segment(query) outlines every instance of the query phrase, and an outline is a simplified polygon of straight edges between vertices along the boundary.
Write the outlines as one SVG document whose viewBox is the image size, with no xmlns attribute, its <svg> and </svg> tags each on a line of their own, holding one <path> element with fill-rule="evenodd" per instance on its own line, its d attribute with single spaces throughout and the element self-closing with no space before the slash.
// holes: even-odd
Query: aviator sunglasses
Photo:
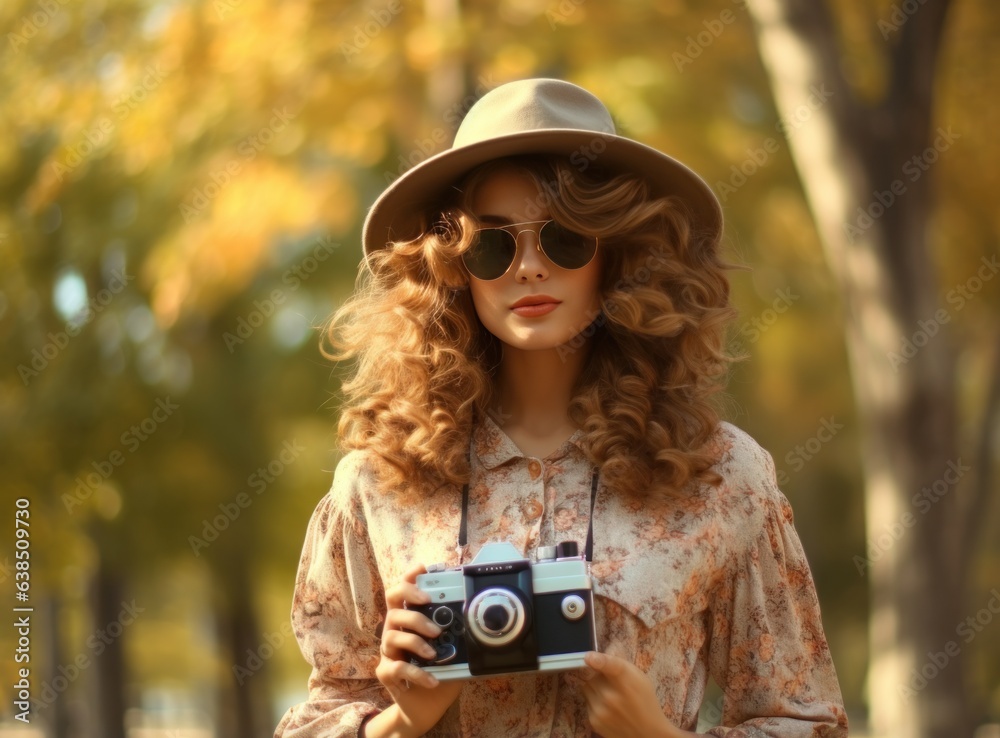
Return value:
<svg viewBox="0 0 1000 738">
<path fill-rule="evenodd" d="M 513 232 L 506 229 L 516 226 L 543 223 L 538 233 L 537 248 L 556 266 L 569 270 L 579 269 L 590 263 L 596 253 L 598 242 L 596 237 L 582 235 L 563 227 L 552 219 L 544 221 L 529 221 L 511 224 L 500 227 L 490 227 L 476 230 L 473 245 L 461 256 L 470 274 L 481 280 L 490 281 L 505 275 L 516 259 L 519 235 L 532 229 L 524 229 Z"/>
</svg>

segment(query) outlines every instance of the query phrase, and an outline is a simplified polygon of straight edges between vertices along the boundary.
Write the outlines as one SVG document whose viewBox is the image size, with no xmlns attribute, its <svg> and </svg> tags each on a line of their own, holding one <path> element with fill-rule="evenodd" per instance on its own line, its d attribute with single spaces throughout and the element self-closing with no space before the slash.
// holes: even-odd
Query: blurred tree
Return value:
<svg viewBox="0 0 1000 738">
<path fill-rule="evenodd" d="M 844 296 L 846 337 L 859 411 L 865 430 L 864 458 L 868 541 L 890 534 L 896 541 L 882 556 L 868 553 L 858 562 L 871 581 L 869 701 L 875 733 L 903 738 L 939 738 L 972 734 L 972 716 L 963 681 L 965 656 L 956 639 L 956 627 L 965 619 L 971 557 L 980 539 L 991 481 L 990 451 L 1000 396 L 1000 342 L 988 375 L 992 386 L 983 393 L 976 450 L 978 479 L 942 499 L 923 497 L 924 504 L 937 503 L 935 513 L 927 516 L 916 501 L 927 488 L 940 495 L 935 479 L 955 486 L 965 472 L 960 447 L 956 353 L 948 309 L 939 307 L 939 289 L 931 256 L 929 219 L 934 202 L 930 169 L 963 133 L 947 125 L 936 127 L 935 85 L 950 0 L 895 4 L 871 24 L 889 44 L 875 53 L 884 79 L 859 90 L 846 73 L 838 22 L 824 0 L 747 0 L 782 120 L 793 121 L 805 110 L 814 120 L 788 140 L 833 273 Z M 934 659 L 931 675 L 924 665 Z"/>
</svg>

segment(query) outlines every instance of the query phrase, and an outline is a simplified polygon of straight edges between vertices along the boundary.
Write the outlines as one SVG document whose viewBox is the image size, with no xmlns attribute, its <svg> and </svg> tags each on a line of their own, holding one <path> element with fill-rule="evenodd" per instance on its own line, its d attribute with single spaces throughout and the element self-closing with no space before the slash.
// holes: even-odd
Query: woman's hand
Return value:
<svg viewBox="0 0 1000 738">
<path fill-rule="evenodd" d="M 629 661 L 606 653 L 590 652 L 585 655 L 585 662 L 590 669 L 581 674 L 592 729 L 603 738 L 679 738 L 697 735 L 679 729 L 672 725 L 663 714 L 654 686 L 647 676 Z"/>
<path fill-rule="evenodd" d="M 434 676 L 409 662 L 411 654 L 427 658 L 434 656 L 435 652 L 426 639 L 438 636 L 442 630 L 421 612 L 404 609 L 404 602 L 414 605 L 429 604 L 429 596 L 416 586 L 416 576 L 427 571 L 422 564 L 408 571 L 400 584 L 386 591 L 387 614 L 383 629 L 380 660 L 375 675 L 388 691 L 395 704 L 364 724 L 362 736 L 369 738 L 385 735 L 421 736 L 437 723 L 458 696 L 463 686 L 463 681 L 439 682 Z"/>
</svg>

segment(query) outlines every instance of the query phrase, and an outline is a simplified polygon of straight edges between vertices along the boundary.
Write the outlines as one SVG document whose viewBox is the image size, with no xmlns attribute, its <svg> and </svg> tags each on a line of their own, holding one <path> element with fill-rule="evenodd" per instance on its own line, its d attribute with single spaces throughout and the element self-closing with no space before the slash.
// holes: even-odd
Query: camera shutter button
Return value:
<svg viewBox="0 0 1000 738">
<path fill-rule="evenodd" d="M 582 597 L 575 594 L 566 596 L 562 601 L 561 606 L 562 612 L 565 618 L 572 621 L 578 620 L 584 616 L 586 612 L 586 605 Z"/>
<path fill-rule="evenodd" d="M 432 615 L 433 622 L 442 628 L 448 628 L 454 620 L 454 612 L 448 607 L 443 606 L 435 609 Z"/>
</svg>

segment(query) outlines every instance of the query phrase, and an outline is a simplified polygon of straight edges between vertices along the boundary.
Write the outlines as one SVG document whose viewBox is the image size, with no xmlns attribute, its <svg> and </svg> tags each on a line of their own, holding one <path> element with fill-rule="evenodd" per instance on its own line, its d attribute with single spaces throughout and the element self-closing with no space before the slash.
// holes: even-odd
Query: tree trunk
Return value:
<svg viewBox="0 0 1000 738">
<path fill-rule="evenodd" d="M 123 579 L 119 573 L 108 565 L 107 557 L 101 556 L 93 585 L 92 597 L 95 632 L 103 650 L 93 659 L 96 671 L 97 701 L 95 708 L 95 734 L 104 738 L 125 738 L 124 716 L 125 712 L 125 672 L 124 639 L 116 626 L 123 627 L 121 618 L 124 599 Z"/>
<path fill-rule="evenodd" d="M 229 655 L 220 695 L 218 734 L 255 738 L 270 738 L 274 728 L 270 713 L 270 695 L 268 675 L 268 664 L 277 646 L 271 644 L 261 634 L 253 601 L 250 576 L 245 563 L 236 557 L 228 570 L 217 576 L 216 612 L 221 650 Z"/>
<path fill-rule="evenodd" d="M 958 455 L 954 356 L 947 327 L 950 317 L 939 302 L 926 237 L 933 165 L 957 137 L 943 129 L 931 130 L 933 74 L 948 1 L 928 0 L 895 31 L 897 42 L 887 53 L 891 67 L 888 93 L 880 105 L 871 108 L 857 99 L 841 73 L 835 23 L 824 0 L 747 0 L 786 136 L 831 269 L 843 299 L 847 348 L 862 429 L 868 550 L 853 558 L 860 574 L 869 576 L 871 596 L 868 695 L 873 734 L 895 738 L 952 738 L 972 735 L 962 687 L 964 642 L 955 631 L 968 614 L 964 602 L 966 578 L 960 566 L 964 530 L 961 499 L 955 489 L 967 461 Z"/>
<path fill-rule="evenodd" d="M 50 594 L 45 597 L 41 610 L 44 626 L 45 640 L 49 645 L 45 662 L 45 671 L 48 675 L 48 682 L 51 684 L 60 667 L 66 665 L 64 658 L 65 654 L 59 627 L 60 604 L 61 600 L 59 596 Z M 73 729 L 65 698 L 53 700 L 44 714 L 51 738 L 70 738 Z"/>
</svg>

